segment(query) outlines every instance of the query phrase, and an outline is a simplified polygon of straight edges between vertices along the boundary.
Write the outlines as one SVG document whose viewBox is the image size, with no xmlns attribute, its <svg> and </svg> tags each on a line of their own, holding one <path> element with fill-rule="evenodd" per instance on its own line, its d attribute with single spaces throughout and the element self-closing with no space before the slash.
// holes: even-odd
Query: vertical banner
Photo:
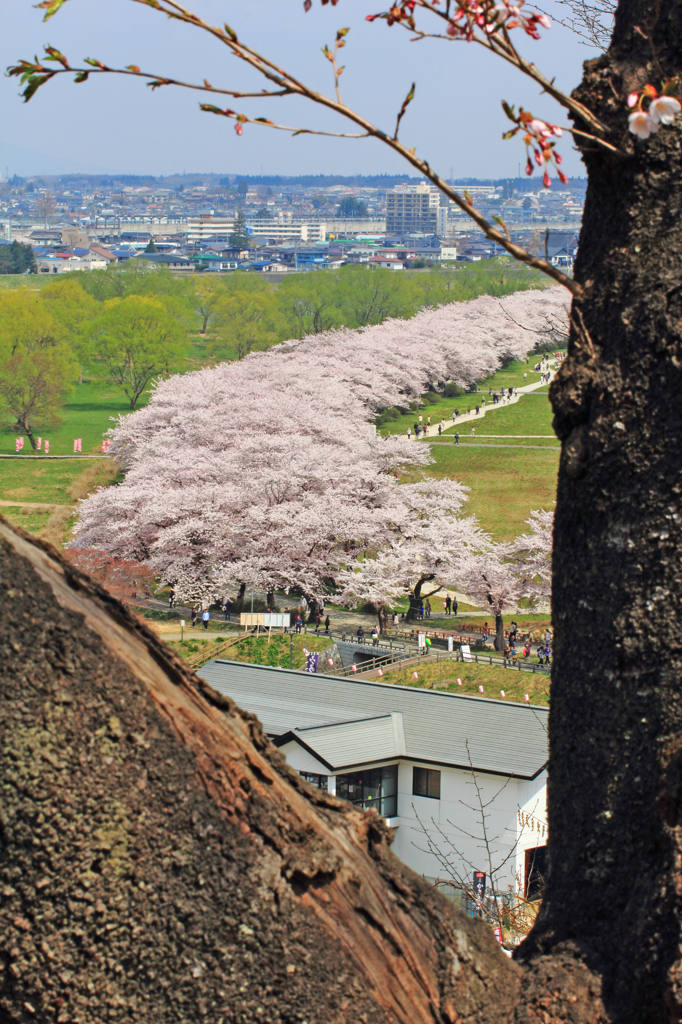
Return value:
<svg viewBox="0 0 682 1024">
<path fill-rule="evenodd" d="M 418 645 L 419 649 L 425 648 L 426 644 L 426 633 L 418 633 Z"/>
<path fill-rule="evenodd" d="M 317 673 L 318 653 L 309 652 L 307 656 L 306 663 L 306 671 L 310 673 Z"/>
<path fill-rule="evenodd" d="M 454 640 L 452 636 L 448 636 L 447 641 L 447 646 L 448 652 L 453 652 L 454 648 Z"/>
<path fill-rule="evenodd" d="M 49 448 L 50 444 L 49 440 L 45 440 L 45 443 L 44 448 L 45 454 L 49 454 Z"/>
<path fill-rule="evenodd" d="M 473 871 L 473 893 L 474 901 L 473 916 L 482 916 L 485 897 L 486 880 L 486 876 L 485 872 L 477 871 Z"/>
</svg>

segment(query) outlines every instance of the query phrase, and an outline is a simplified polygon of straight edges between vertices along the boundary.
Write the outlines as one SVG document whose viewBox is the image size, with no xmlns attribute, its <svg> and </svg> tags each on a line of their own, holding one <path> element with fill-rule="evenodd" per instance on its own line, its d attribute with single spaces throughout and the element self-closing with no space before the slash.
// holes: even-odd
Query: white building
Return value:
<svg viewBox="0 0 682 1024">
<path fill-rule="evenodd" d="M 490 873 L 483 835 L 482 813 L 487 815 L 485 826 L 495 867 L 508 858 L 494 880 L 498 892 L 526 885 L 532 864 L 541 862 L 546 842 L 547 708 L 342 677 L 312 674 L 218 660 L 207 663 L 198 673 L 217 691 L 230 697 L 243 709 L 256 714 L 291 766 L 313 784 L 366 809 L 375 808 L 394 831 L 393 851 L 411 868 L 431 881 L 449 879 L 447 859 L 463 879 L 470 879 L 474 869 Z M 474 772 L 485 808 L 480 808 Z"/>
</svg>

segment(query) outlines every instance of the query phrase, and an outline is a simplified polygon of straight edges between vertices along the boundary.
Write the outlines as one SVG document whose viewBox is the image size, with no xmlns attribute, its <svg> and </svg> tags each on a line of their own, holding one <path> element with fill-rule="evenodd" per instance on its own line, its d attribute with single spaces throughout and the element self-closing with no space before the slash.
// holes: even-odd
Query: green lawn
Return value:
<svg viewBox="0 0 682 1024">
<path fill-rule="evenodd" d="M 82 437 L 82 453 L 93 454 L 100 451 L 104 433 L 114 425 L 111 418 L 131 412 L 130 406 L 124 395 L 111 387 L 92 380 L 87 380 L 82 384 L 74 384 L 74 392 L 63 408 L 61 414 L 62 424 L 55 428 L 46 428 L 35 432 L 50 440 L 50 455 L 63 455 L 73 453 L 73 439 Z M 8 427 L 0 431 L 0 454 L 15 452 L 15 432 Z M 146 405 L 147 395 L 142 395 L 138 407 Z M 30 447 L 26 438 L 23 454 L 30 453 Z"/>
<path fill-rule="evenodd" d="M 448 691 L 513 702 L 524 703 L 524 695 L 528 694 L 531 704 L 548 705 L 549 676 L 544 673 L 521 672 L 501 667 L 459 662 L 453 660 L 412 666 L 405 669 L 388 672 L 381 678 L 383 682 L 399 685 Z M 479 686 L 483 686 L 483 694 L 479 690 Z M 413 679 L 416 671 L 418 679 Z M 458 685 L 458 678 L 463 685 Z M 532 659 L 537 663 L 537 658 Z"/>
<path fill-rule="evenodd" d="M 327 637 L 308 634 L 291 635 L 273 634 L 269 641 L 267 635 L 246 638 L 217 656 L 228 660 L 286 668 L 290 668 L 290 640 L 292 652 L 292 668 L 297 669 L 305 668 L 306 656 L 304 649 L 311 652 L 323 652 L 334 642 Z M 198 653 L 205 654 L 206 660 L 211 659 L 213 651 L 220 641 L 216 639 L 209 641 L 198 637 L 182 641 L 169 642 L 182 659 L 195 659 Z M 223 633 L 223 639 L 229 638 L 229 633 Z"/>
<path fill-rule="evenodd" d="M 430 467 L 429 472 L 431 476 L 454 478 L 471 488 L 465 510 L 477 516 L 482 526 L 498 540 L 511 540 L 527 530 L 525 523 L 531 509 L 551 509 L 555 500 L 559 457 L 560 452 L 528 449 L 491 449 L 457 446 L 433 445 L 432 450 L 436 465 Z"/>
<path fill-rule="evenodd" d="M 455 398 L 442 397 L 431 404 L 425 404 L 419 408 L 377 427 L 377 431 L 382 435 L 405 434 L 408 428 L 412 428 L 421 413 L 425 424 L 430 414 L 432 431 L 443 418 L 447 424 L 452 424 L 452 415 L 455 408 L 461 414 L 471 411 L 485 398 L 487 408 L 492 408 L 492 400 L 489 394 L 490 389 L 499 392 L 501 387 L 520 386 L 524 385 L 523 372 L 527 373 L 526 385 L 539 381 L 540 375 L 532 370 L 536 358 L 531 355 L 528 364 L 516 360 L 508 367 L 498 371 L 488 379 L 479 382 L 479 392 L 464 394 Z M 529 429 L 520 430 L 508 429 L 498 429 L 498 417 L 516 409 L 515 405 L 506 409 L 496 408 L 495 412 L 481 421 L 480 431 L 487 433 L 527 433 L 552 434 L 550 410 L 547 421 L 532 414 L 529 419 Z M 520 404 L 525 401 L 537 403 L 540 410 L 549 406 L 547 399 L 522 398 Z M 467 423 L 462 426 L 462 432 L 469 432 L 471 424 Z"/>
</svg>

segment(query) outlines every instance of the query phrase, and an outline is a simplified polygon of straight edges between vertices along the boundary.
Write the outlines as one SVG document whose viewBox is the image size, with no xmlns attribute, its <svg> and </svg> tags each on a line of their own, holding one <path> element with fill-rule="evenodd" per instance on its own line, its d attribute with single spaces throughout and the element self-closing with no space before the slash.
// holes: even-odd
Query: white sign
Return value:
<svg viewBox="0 0 682 1024">
<path fill-rule="evenodd" d="M 454 648 L 454 640 L 452 636 L 448 636 L 447 641 L 447 648 L 449 652 L 452 652 Z"/>
<path fill-rule="evenodd" d="M 420 649 L 425 648 L 426 644 L 426 633 L 418 633 L 418 646 Z"/>
<path fill-rule="evenodd" d="M 473 661 L 473 657 L 472 657 L 469 645 L 461 645 L 461 652 L 463 661 Z"/>
<path fill-rule="evenodd" d="M 185 620 L 183 619 L 181 619 L 180 622 L 181 627 L 184 627 L 185 625 Z"/>
</svg>

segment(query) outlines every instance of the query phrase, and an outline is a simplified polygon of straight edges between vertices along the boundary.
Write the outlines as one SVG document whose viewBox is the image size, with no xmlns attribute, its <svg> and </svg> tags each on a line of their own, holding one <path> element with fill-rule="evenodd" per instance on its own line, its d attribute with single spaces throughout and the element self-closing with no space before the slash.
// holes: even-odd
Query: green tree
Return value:
<svg viewBox="0 0 682 1024">
<path fill-rule="evenodd" d="M 368 213 L 367 206 L 363 201 L 359 200 L 352 196 L 345 196 L 339 204 L 338 213 L 340 217 L 353 218 L 362 218 L 367 217 Z"/>
<path fill-rule="evenodd" d="M 150 238 L 149 242 L 147 246 L 144 250 L 144 252 L 149 253 L 157 253 L 158 251 L 153 238 Z"/>
<path fill-rule="evenodd" d="M 14 430 L 27 435 L 34 450 L 36 446 L 34 428 L 53 426 L 61 422 L 59 412 L 64 398 L 72 389 L 71 382 L 77 371 L 77 365 L 73 352 L 67 342 L 67 331 L 52 314 L 40 294 L 28 289 L 23 288 L 0 294 L 0 409 L 3 419 L 10 421 Z"/>
<path fill-rule="evenodd" d="M 278 288 L 277 299 L 280 311 L 288 330 L 289 337 L 301 338 L 307 334 L 320 333 L 343 324 L 343 315 L 339 305 L 338 282 L 333 275 L 322 272 L 311 272 L 306 274 L 284 279 Z"/>
<path fill-rule="evenodd" d="M 216 336 L 211 351 L 217 355 L 236 353 L 237 357 L 241 359 L 255 348 L 263 348 L 283 338 L 284 332 L 280 309 L 271 288 L 251 289 L 243 289 L 225 290 L 218 298 L 214 307 L 216 318 Z"/>
<path fill-rule="evenodd" d="M 156 297 L 130 295 L 120 299 L 110 299 L 105 302 L 103 311 L 92 326 L 90 339 L 92 356 L 105 366 L 110 380 L 122 390 L 129 400 L 131 409 L 135 409 L 140 396 L 155 377 L 181 367 L 185 356 L 184 342 L 185 334 L 176 316 Z"/>
<path fill-rule="evenodd" d="M 56 321 L 64 329 L 70 347 L 81 362 L 79 372 L 78 383 L 82 384 L 82 361 L 87 353 L 87 329 L 99 312 L 98 303 L 83 288 L 77 277 L 82 278 L 82 272 L 74 272 L 52 280 L 41 289 L 40 298 Z"/>
<path fill-rule="evenodd" d="M 249 248 L 251 244 L 251 239 L 246 224 L 246 220 L 242 209 L 239 209 L 236 215 L 232 232 L 229 237 L 229 244 L 236 248 Z"/>
<path fill-rule="evenodd" d="M 14 274 L 37 273 L 37 266 L 31 245 L 21 243 L 15 240 L 11 245 L 0 246 L 0 274 Z"/>
</svg>

